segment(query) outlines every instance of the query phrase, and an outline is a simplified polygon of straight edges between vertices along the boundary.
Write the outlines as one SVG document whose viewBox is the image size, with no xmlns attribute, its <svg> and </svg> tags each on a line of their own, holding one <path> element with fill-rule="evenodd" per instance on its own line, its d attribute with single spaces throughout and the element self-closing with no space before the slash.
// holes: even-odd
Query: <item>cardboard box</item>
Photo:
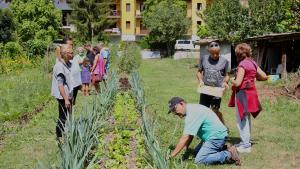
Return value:
<svg viewBox="0 0 300 169">
<path fill-rule="evenodd" d="M 197 92 L 200 93 L 214 96 L 218 97 L 222 97 L 224 93 L 225 89 L 226 88 L 216 87 L 208 86 L 204 85 L 200 86 L 200 84 L 197 89 Z"/>
</svg>

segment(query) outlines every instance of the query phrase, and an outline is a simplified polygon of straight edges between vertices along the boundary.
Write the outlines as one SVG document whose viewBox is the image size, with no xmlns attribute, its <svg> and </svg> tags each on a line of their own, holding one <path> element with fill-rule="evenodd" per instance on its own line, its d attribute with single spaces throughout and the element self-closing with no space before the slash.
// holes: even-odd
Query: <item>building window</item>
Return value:
<svg viewBox="0 0 300 169">
<path fill-rule="evenodd" d="M 130 29 L 130 21 L 126 21 L 126 29 Z"/>
<path fill-rule="evenodd" d="M 197 25 L 200 26 L 201 26 L 202 22 L 201 21 L 197 21 Z"/>
<path fill-rule="evenodd" d="M 131 8 L 130 10 L 130 3 L 126 3 L 126 12 L 130 12 Z"/>
<path fill-rule="evenodd" d="M 202 3 L 197 3 L 197 9 L 198 11 L 202 10 Z"/>
</svg>

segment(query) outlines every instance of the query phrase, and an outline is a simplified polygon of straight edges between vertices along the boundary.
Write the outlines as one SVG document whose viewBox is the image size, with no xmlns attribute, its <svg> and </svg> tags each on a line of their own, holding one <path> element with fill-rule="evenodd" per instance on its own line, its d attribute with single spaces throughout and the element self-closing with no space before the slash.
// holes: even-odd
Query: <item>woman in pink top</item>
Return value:
<svg viewBox="0 0 300 169">
<path fill-rule="evenodd" d="M 93 49 L 96 55 L 95 57 L 93 66 L 91 70 L 92 74 L 92 83 L 95 87 L 96 91 L 99 92 L 100 90 L 99 82 L 101 82 L 104 74 L 105 72 L 105 65 L 104 60 L 100 55 L 100 51 L 99 47 L 95 46 Z"/>
<path fill-rule="evenodd" d="M 255 118 L 261 110 L 261 106 L 259 102 L 258 97 L 257 91 L 255 85 L 255 79 L 260 80 L 266 80 L 267 78 L 266 74 L 261 70 L 257 64 L 252 58 L 252 49 L 247 43 L 243 43 L 236 46 L 235 51 L 238 63 L 238 69 L 235 78 L 232 82 L 232 88 L 233 92 L 229 104 L 230 107 L 236 107 L 236 114 L 237 126 L 239 130 L 241 139 L 241 143 L 237 145 L 237 150 L 240 152 L 251 152 L 250 134 L 251 130 L 251 119 L 250 114 Z"/>
</svg>

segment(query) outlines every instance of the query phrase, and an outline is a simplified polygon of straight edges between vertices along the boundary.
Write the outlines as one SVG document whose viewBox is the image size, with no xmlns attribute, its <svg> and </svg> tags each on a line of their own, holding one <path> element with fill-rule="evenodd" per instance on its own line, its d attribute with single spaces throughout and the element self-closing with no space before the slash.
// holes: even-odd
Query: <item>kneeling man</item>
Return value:
<svg viewBox="0 0 300 169">
<path fill-rule="evenodd" d="M 228 147 L 226 150 L 225 142 L 225 138 L 228 136 L 227 129 L 219 119 L 216 114 L 212 112 L 212 110 L 202 105 L 198 104 L 187 104 L 182 98 L 178 97 L 173 97 L 169 102 L 169 113 L 171 112 L 180 117 L 181 118 L 185 118 L 184 128 L 184 132 L 175 148 L 171 153 L 171 157 L 173 157 L 180 153 L 181 150 L 185 148 L 187 149 L 192 141 L 193 137 L 196 136 L 202 140 L 196 149 L 197 154 L 195 159 L 195 163 L 202 164 L 211 164 L 224 163 L 234 161 L 236 165 L 240 165 L 240 159 L 236 150 L 235 146 Z"/>
</svg>

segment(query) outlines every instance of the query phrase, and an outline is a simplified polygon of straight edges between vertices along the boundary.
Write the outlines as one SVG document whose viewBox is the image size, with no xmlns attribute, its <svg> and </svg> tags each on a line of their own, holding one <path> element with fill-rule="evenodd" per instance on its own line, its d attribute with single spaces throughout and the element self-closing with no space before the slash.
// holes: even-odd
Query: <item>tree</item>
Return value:
<svg viewBox="0 0 300 169">
<path fill-rule="evenodd" d="M 249 7 L 245 7 L 241 6 L 239 0 L 214 0 L 210 7 L 207 8 L 204 12 L 204 20 L 207 25 L 207 31 L 202 26 L 198 32 L 200 36 L 206 35 L 207 36 L 213 36 L 233 42 L 240 41 L 248 37 L 267 34 L 270 33 L 275 33 L 291 31 L 299 31 L 299 9 L 299 0 L 253 0 L 249 1 Z"/>
<path fill-rule="evenodd" d="M 100 36 L 102 35 L 102 31 L 109 26 L 112 22 L 113 21 L 108 20 L 107 16 L 110 10 L 110 7 L 109 7 L 112 2 L 109 0 L 73 0 L 71 4 L 71 6 L 73 9 L 71 17 L 71 23 L 73 23 L 76 27 L 78 36 L 81 40 L 85 40 L 92 41 L 93 36 Z"/>
<path fill-rule="evenodd" d="M 166 45 L 168 57 L 172 54 L 174 45 L 177 39 L 187 32 L 190 24 L 190 20 L 186 16 L 186 11 L 181 7 L 177 5 L 170 0 L 162 1 L 156 5 L 144 14 L 143 15 L 143 22 L 149 30 L 149 38 L 150 43 L 160 43 Z"/>
<path fill-rule="evenodd" d="M 249 22 L 248 11 L 247 9 L 243 8 L 240 4 L 239 0 L 215 0 L 204 12 L 203 18 L 207 26 L 208 31 L 204 31 L 210 36 L 214 36 L 218 38 L 228 40 L 232 42 L 238 41 L 246 36 L 248 30 L 247 23 Z M 200 30 L 200 37 L 202 36 Z M 202 26 L 201 29 L 203 29 Z"/>
<path fill-rule="evenodd" d="M 57 36 L 57 32 L 60 26 L 61 12 L 55 8 L 53 2 L 48 0 L 13 0 L 10 6 L 15 16 L 17 24 L 17 28 L 18 35 L 22 42 L 27 42 L 35 38 L 40 38 L 41 34 L 43 35 L 43 38 L 48 38 L 43 40 L 51 41 Z"/>
<path fill-rule="evenodd" d="M 15 30 L 15 24 L 12 12 L 8 9 L 0 9 L 0 43 L 6 43 L 13 40 L 14 39 L 13 35 Z"/>
</svg>

